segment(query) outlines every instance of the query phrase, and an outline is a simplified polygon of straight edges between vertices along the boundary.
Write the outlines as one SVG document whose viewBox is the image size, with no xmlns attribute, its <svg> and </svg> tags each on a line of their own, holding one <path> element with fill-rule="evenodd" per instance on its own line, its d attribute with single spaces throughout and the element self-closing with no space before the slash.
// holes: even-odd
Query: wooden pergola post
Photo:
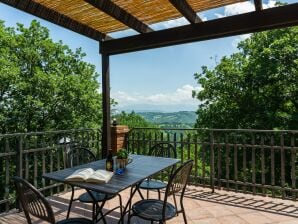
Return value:
<svg viewBox="0 0 298 224">
<path fill-rule="evenodd" d="M 109 149 L 111 148 L 111 128 L 110 121 L 111 123 L 110 110 L 110 74 L 109 59 L 109 55 L 107 54 L 102 53 L 102 111 L 103 115 L 102 136 L 102 158 L 106 158 L 108 150 Z"/>
</svg>

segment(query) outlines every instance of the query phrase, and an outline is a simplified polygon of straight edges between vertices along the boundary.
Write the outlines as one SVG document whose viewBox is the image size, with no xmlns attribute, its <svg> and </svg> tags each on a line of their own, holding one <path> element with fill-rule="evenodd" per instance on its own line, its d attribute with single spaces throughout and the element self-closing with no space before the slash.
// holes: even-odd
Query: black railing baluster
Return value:
<svg viewBox="0 0 298 224">
<path fill-rule="evenodd" d="M 294 133 L 291 133 L 291 141 L 290 139 L 291 143 L 290 142 L 291 146 L 291 175 L 292 185 L 292 189 L 295 190 L 296 188 L 296 156 L 297 156 L 296 152 L 297 152 L 295 148 L 295 140 Z M 297 194 L 298 193 L 293 191 L 292 194 L 293 200 L 296 200 Z"/>
<path fill-rule="evenodd" d="M 261 176 L 262 190 L 262 194 L 264 195 L 266 194 L 265 187 L 264 187 L 266 183 L 265 174 L 265 159 L 264 144 L 264 135 L 262 135 L 261 138 Z"/>
<path fill-rule="evenodd" d="M 198 137 L 195 133 L 194 140 L 194 165 L 195 169 L 194 182 L 197 186 L 198 183 L 198 168 L 199 164 L 198 160 L 199 162 L 198 157 Z M 176 136 L 175 134 L 174 137 Z"/>
<path fill-rule="evenodd" d="M 252 147 L 252 177 L 253 191 L 254 196 L 256 193 L 256 156 L 255 141 L 255 135 L 254 133 L 250 133 L 252 134 L 252 143 L 251 141 Z"/>
<path fill-rule="evenodd" d="M 230 178 L 230 173 L 229 169 L 230 165 L 230 157 L 229 159 L 230 150 L 229 137 L 227 133 L 226 132 L 225 139 L 225 146 L 226 144 L 225 151 L 226 149 L 225 153 L 226 173 L 226 187 L 228 191 L 230 187 L 229 181 L 230 179 L 229 176 Z"/>
<path fill-rule="evenodd" d="M 233 146 L 234 150 L 233 157 L 234 173 L 235 189 L 236 193 L 238 190 L 238 182 L 237 184 L 238 180 L 238 154 L 237 139 L 237 133 L 234 133 L 234 142 Z"/>
<path fill-rule="evenodd" d="M 9 189 L 10 181 L 10 163 L 11 157 L 4 157 L 5 161 L 5 185 L 4 189 L 5 189 L 4 199 L 9 199 L 10 187 Z M 5 139 L 5 152 L 8 153 L 10 152 L 9 142 L 8 139 Z M 5 211 L 7 212 L 9 209 L 9 202 L 8 200 L 5 204 Z"/>
<path fill-rule="evenodd" d="M 215 178 L 214 169 L 214 160 L 215 162 L 214 157 L 214 136 L 213 131 L 211 131 L 210 136 L 210 144 L 211 142 L 210 147 L 211 152 L 210 159 L 210 181 L 212 192 L 214 192 L 214 176 Z"/>
<path fill-rule="evenodd" d="M 243 179 L 244 185 L 243 190 L 245 194 L 247 190 L 247 152 L 246 139 L 247 138 L 243 137 L 244 141 L 243 139 Z"/>
<path fill-rule="evenodd" d="M 275 150 L 273 146 L 274 146 L 274 138 L 273 133 L 270 138 L 270 145 L 271 161 L 271 187 L 274 187 L 275 185 Z M 272 188 L 272 197 L 275 197 L 275 190 L 276 189 Z"/>
<path fill-rule="evenodd" d="M 184 138 L 183 133 L 180 133 L 180 145 L 181 149 L 180 153 L 180 157 L 182 164 L 184 161 Z"/>
<path fill-rule="evenodd" d="M 284 140 L 284 136 L 282 133 L 280 136 L 280 143 L 281 149 L 280 147 L 281 159 L 281 180 L 282 194 L 282 198 L 285 199 L 285 188 L 284 190 L 285 186 L 285 157 Z"/>
</svg>

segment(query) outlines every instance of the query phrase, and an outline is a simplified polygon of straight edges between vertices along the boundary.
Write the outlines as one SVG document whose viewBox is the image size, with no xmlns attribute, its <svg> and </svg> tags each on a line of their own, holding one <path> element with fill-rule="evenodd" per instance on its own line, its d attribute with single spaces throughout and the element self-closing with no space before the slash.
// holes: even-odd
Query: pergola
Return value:
<svg viewBox="0 0 298 224">
<path fill-rule="evenodd" d="M 203 22 L 197 13 L 210 9 L 240 2 L 244 2 L 248 0 L 54 0 L 0 0 L 1 2 L 36 16 L 100 42 L 100 52 L 102 56 L 102 88 L 103 100 L 102 104 L 103 110 L 102 149 L 103 158 L 108 150 L 111 146 L 110 135 L 110 88 L 109 57 L 112 55 L 179 44 L 212 39 L 285 27 L 290 26 L 298 25 L 298 3 L 267 9 L 263 9 L 262 4 L 262 0 L 254 0 L 255 10 L 252 12 Z M 155 31 L 149 25 L 175 19 L 183 17 L 188 20 L 189 25 Z M 108 33 L 130 29 L 138 31 L 138 35 L 114 39 Z"/>
</svg>

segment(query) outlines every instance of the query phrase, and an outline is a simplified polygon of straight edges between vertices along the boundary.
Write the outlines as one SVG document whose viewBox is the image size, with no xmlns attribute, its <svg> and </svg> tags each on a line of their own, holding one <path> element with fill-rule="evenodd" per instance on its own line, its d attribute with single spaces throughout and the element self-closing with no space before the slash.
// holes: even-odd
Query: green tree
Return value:
<svg viewBox="0 0 298 224">
<path fill-rule="evenodd" d="M 98 91 L 100 86 L 97 80 L 98 76 L 93 65 L 83 61 L 85 54 L 79 49 L 73 51 L 66 45 L 61 42 L 54 42 L 50 37 L 48 29 L 41 26 L 38 22 L 33 20 L 30 26 L 26 29 L 22 24 L 18 24 L 16 28 L 6 28 L 2 22 L 0 22 L 0 133 L 17 132 L 24 132 L 57 129 L 67 129 L 83 127 L 100 127 L 102 115 L 101 104 L 101 95 Z"/>
<path fill-rule="evenodd" d="M 213 70 L 203 66 L 201 74 L 195 74 L 195 78 L 202 87 L 202 91 L 193 92 L 193 96 L 202 101 L 197 112 L 198 116 L 196 127 L 221 128 L 245 128 L 268 129 L 298 129 L 298 87 L 297 83 L 298 77 L 298 27 L 290 27 L 292 28 L 279 29 L 252 34 L 249 38 L 239 43 L 238 46 L 239 51 L 228 57 L 223 57 Z"/>
<path fill-rule="evenodd" d="M 145 120 L 145 118 L 138 114 L 136 114 L 133 110 L 131 113 L 127 113 L 123 111 L 119 114 L 115 115 L 115 117 L 117 121 L 118 124 L 122 125 L 126 125 L 130 128 L 139 127 L 145 127 L 143 128 L 149 127 L 153 127 L 155 126 L 151 123 Z"/>
</svg>

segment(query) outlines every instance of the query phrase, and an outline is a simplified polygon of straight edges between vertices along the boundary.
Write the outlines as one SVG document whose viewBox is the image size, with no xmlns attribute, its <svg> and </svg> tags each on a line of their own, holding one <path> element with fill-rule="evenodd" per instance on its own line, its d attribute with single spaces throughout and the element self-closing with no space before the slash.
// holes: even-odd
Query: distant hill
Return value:
<svg viewBox="0 0 298 224">
<path fill-rule="evenodd" d="M 159 124 L 167 126 L 175 126 L 188 127 L 192 127 L 196 120 L 197 116 L 195 112 L 193 111 L 180 111 L 178 112 L 171 112 L 167 113 L 163 112 L 136 112 L 143 117 L 148 121 L 152 123 Z"/>
</svg>

